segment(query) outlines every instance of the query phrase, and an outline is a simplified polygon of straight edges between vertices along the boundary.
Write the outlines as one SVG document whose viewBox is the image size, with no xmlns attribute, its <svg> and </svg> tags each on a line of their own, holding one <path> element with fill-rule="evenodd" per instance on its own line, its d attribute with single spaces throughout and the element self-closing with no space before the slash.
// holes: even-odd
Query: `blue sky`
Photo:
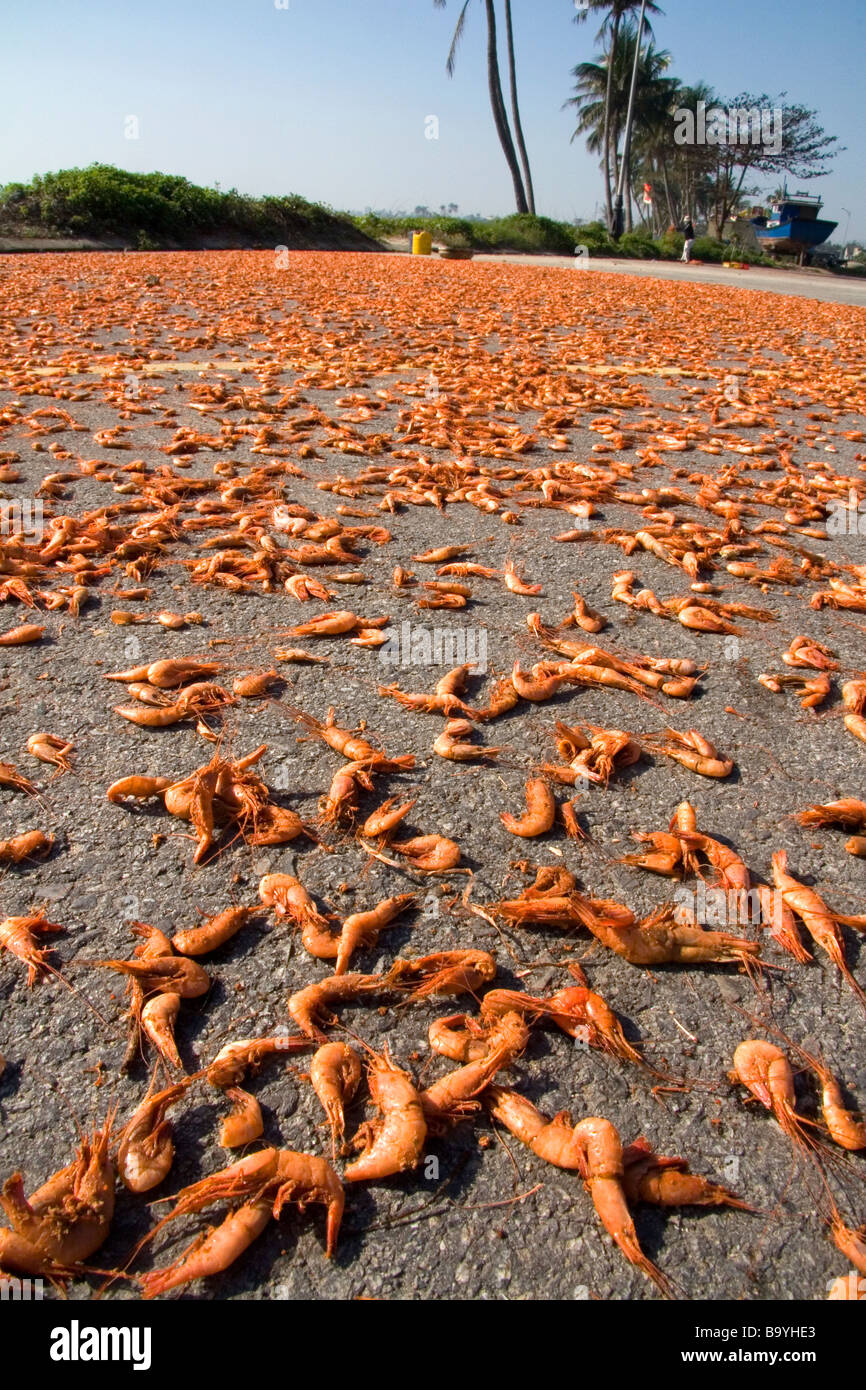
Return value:
<svg viewBox="0 0 866 1390">
<path fill-rule="evenodd" d="M 29 178 L 35 173 L 102 160 L 138 170 L 160 169 L 251 193 L 297 193 L 341 208 L 406 210 L 455 202 L 462 212 L 511 212 L 511 183 L 494 131 L 486 90 L 484 4 L 473 0 L 453 80 L 445 74 L 445 59 L 460 2 L 435 10 L 431 0 L 286 0 L 200 0 L 17 0 L 4 18 L 0 76 L 0 182 Z M 820 122 L 849 149 L 835 160 L 833 173 L 809 185 L 825 198 L 824 215 L 839 219 L 839 232 L 866 239 L 866 169 L 862 66 L 866 46 L 866 0 L 726 0 L 717 6 L 688 0 L 659 0 L 666 13 L 654 21 L 657 44 L 673 53 L 672 71 L 684 81 L 704 80 L 728 97 L 742 90 L 787 95 L 818 110 Z M 573 0 L 512 0 L 523 120 L 540 211 L 555 218 L 593 217 L 600 195 L 599 170 L 580 142 L 569 143 L 574 117 L 560 108 L 571 89 L 570 68 L 596 53 L 597 20 L 575 26 Z M 438 117 L 439 139 L 425 139 L 425 117 Z M 125 138 L 128 116 L 138 120 L 138 139 Z"/>
</svg>

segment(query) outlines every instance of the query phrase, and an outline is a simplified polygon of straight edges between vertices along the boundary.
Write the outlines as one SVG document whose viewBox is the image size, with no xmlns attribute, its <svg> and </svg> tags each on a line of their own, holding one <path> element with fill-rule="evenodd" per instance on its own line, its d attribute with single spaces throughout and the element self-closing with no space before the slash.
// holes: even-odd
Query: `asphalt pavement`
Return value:
<svg viewBox="0 0 866 1390">
<path fill-rule="evenodd" d="M 627 1142 L 646 1135 L 658 1153 L 685 1156 L 694 1170 L 730 1187 L 754 1210 L 638 1207 L 635 1220 L 642 1245 L 684 1296 L 700 1300 L 823 1299 L 829 1280 L 848 1271 L 817 1208 L 824 1191 L 814 1163 L 798 1155 L 769 1115 L 726 1079 L 735 1046 L 765 1021 L 827 1058 L 866 1107 L 862 1011 L 825 957 L 806 967 L 769 951 L 774 970 L 752 980 L 731 966 L 635 968 L 580 933 L 499 929 L 460 908 L 466 876 L 423 882 L 368 857 L 351 836 L 264 850 L 233 843 L 214 863 L 194 868 L 190 839 L 159 809 L 110 805 L 104 788 L 128 773 L 184 776 L 212 753 L 190 725 L 152 732 L 114 716 L 118 690 L 104 675 L 166 655 L 210 654 L 238 671 L 270 666 L 288 628 L 323 606 L 191 584 L 179 562 L 150 574 L 148 609 L 200 610 L 205 625 L 176 632 L 112 625 L 110 596 L 83 608 L 80 620 L 47 613 L 44 644 L 4 650 L 0 679 L 0 754 L 37 780 L 39 801 L 0 790 L 0 836 L 44 824 L 59 841 L 49 861 L 9 869 L 0 883 L 4 913 L 23 913 L 42 903 L 65 930 L 52 941 L 55 963 L 75 992 L 54 978 L 28 990 L 17 962 L 0 957 L 0 1175 L 23 1171 L 28 1192 L 71 1158 L 77 1134 L 118 1105 L 123 1118 L 146 1093 L 151 1069 L 140 1061 L 121 1079 L 127 1002 L 120 979 L 81 962 L 131 953 L 130 923 L 142 919 L 170 933 L 230 903 L 253 903 L 264 872 L 297 872 L 320 904 L 342 915 L 417 886 L 423 903 L 358 958 L 361 971 L 386 969 L 395 956 L 475 946 L 495 953 L 499 985 L 543 995 L 570 982 L 567 965 L 576 960 L 670 1083 L 543 1028 L 505 1078 L 545 1112 L 608 1116 Z M 866 912 L 866 863 L 844 853 L 840 831 L 803 832 L 789 817 L 799 806 L 863 792 L 866 751 L 841 729 L 837 684 L 829 716 L 767 691 L 756 680 L 802 630 L 835 650 L 844 674 L 866 666 L 859 615 L 809 610 L 797 585 L 762 593 L 723 574 L 724 599 L 766 604 L 779 618 L 771 627 L 745 621 L 736 646 L 611 602 L 611 576 L 626 563 L 621 549 L 598 539 L 557 544 L 563 513 L 533 509 L 513 528 L 467 504 L 382 514 L 393 540 L 364 554 L 365 586 L 344 604 L 398 622 L 427 622 L 391 584 L 392 569 L 429 547 L 455 542 L 472 546 L 472 559 L 500 569 L 510 558 L 544 593 L 529 599 L 477 580 L 470 607 L 435 619 L 487 649 L 487 671 L 471 678 L 469 700 L 479 703 L 496 673 L 539 659 L 525 617 L 534 608 L 553 624 L 569 613 L 575 588 L 610 621 L 599 642 L 708 667 L 692 702 L 645 703 L 619 691 L 569 690 L 484 727 L 484 741 L 502 747 L 494 765 L 452 765 L 430 753 L 441 719 L 405 710 L 377 689 L 395 679 L 408 691 L 429 690 L 444 669 L 408 664 L 395 669 L 377 652 L 334 639 L 318 644 L 329 667 L 282 666 L 277 700 L 242 702 L 224 717 L 233 756 L 267 744 L 262 773 L 286 804 L 310 818 L 341 760 L 288 717 L 287 705 L 368 729 L 389 753 L 415 753 L 417 768 L 389 779 L 388 794 L 415 798 L 411 828 L 456 838 L 472 871 L 472 901 L 482 905 L 524 886 L 514 860 L 568 866 L 594 896 L 614 898 L 643 913 L 671 897 L 672 883 L 616 862 L 633 847 L 632 832 L 665 828 L 678 801 L 691 799 L 701 827 L 737 848 L 756 877 L 768 879 L 772 851 L 788 849 L 791 867 L 845 913 Z M 479 1115 L 432 1141 L 419 1171 L 351 1190 L 337 1256 L 324 1259 L 322 1210 L 286 1214 L 226 1273 L 180 1293 L 196 1299 L 654 1299 L 658 1292 L 615 1250 L 576 1175 L 550 1167 Z M 520 811 L 529 769 L 552 758 L 554 719 L 641 731 L 697 727 L 737 763 L 726 781 L 700 778 L 668 759 L 645 759 L 579 800 L 587 839 L 516 842 L 499 822 L 501 810 Z M 289 930 L 262 915 L 204 963 L 214 981 L 208 997 L 183 1003 L 176 1034 L 185 1066 L 194 1071 L 231 1039 L 287 1030 L 286 995 L 323 974 Z M 302 1057 L 268 1063 L 248 1084 L 264 1110 L 266 1143 L 326 1154 L 328 1135 Z M 341 1009 L 343 1023 L 428 1082 L 452 1065 L 427 1053 L 427 1025 L 464 1004 L 447 998 L 407 1007 Z M 216 1140 L 226 1101 L 202 1085 L 176 1114 L 176 1161 L 160 1198 L 232 1161 Z M 182 379 L 256 386 L 255 369 L 168 345 L 163 350 L 189 372 L 150 368 L 176 408 L 176 426 L 202 427 Z M 162 285 L 142 290 L 132 268 L 129 316 L 107 311 L 99 339 L 122 355 L 137 294 L 181 301 L 192 323 L 210 295 L 204 255 L 197 289 L 168 256 L 155 259 Z M 641 314 L 640 275 L 775 289 L 786 276 L 632 264 L 615 266 L 622 306 Z M 286 498 L 332 517 L 341 499 L 316 484 L 365 464 L 323 447 L 286 486 Z M 124 1268 L 135 1244 L 165 1210 L 122 1191 L 99 1268 Z M 3 488 L 7 497 L 32 495 L 51 464 L 14 420 L 0 439 L 24 478 Z M 119 423 L 118 407 L 99 393 L 75 401 L 75 388 L 93 377 L 66 371 L 67 408 L 91 433 Z M 24 743 L 39 728 L 74 740 L 73 770 L 58 777 L 26 757 Z M 641 377 L 648 408 L 677 419 L 696 383 Z M 315 278 L 299 260 L 278 293 L 262 275 L 262 304 L 315 303 Z M 201 1226 L 193 1217 L 162 1234 L 133 1270 L 176 1256 Z M 686 578 L 649 553 L 639 555 L 640 581 L 664 596 L 686 588 Z M 115 498 L 93 478 L 81 477 L 54 506 L 76 514 Z M 43 273 L 99 283 L 101 257 L 42 258 Z M 838 560 L 866 560 L 864 537 L 853 535 L 804 542 Z M 146 424 L 136 436 L 136 456 L 160 466 L 166 434 Z M 605 501 L 591 529 L 636 526 L 634 508 Z M 355 390 L 393 389 L 419 373 L 366 374 L 359 357 Z M 598 439 L 583 420 L 569 431 L 571 451 L 546 460 L 585 459 Z M 233 339 L 228 302 L 223 337 L 238 359 L 272 356 L 266 345 Z M 862 480 L 855 443 L 838 439 L 833 467 Z M 356 257 L 352 275 L 386 283 L 384 258 Z M 798 431 L 821 402 L 792 401 L 779 414 Z M 823 280 L 807 291 L 815 298 L 866 294 L 866 289 Z M 96 448 L 84 434 L 61 430 L 51 440 L 79 454 Z M 783 338 L 791 363 L 807 348 L 813 324 Z M 845 929 L 849 959 L 864 984 L 862 936 Z M 305 405 L 333 412 L 336 392 L 309 387 Z M 400 400 L 376 417 L 376 431 L 397 430 Z M 211 477 L 212 456 L 196 454 L 184 476 Z M 853 406 L 836 415 L 837 430 L 864 427 Z M 121 1300 L 138 1296 L 127 1276 L 104 1295 Z M 798 1078 L 802 1113 L 816 1116 L 814 1093 Z M 466 304 L 457 267 L 447 270 L 461 313 Z M 88 1298 L 98 1281 L 72 1283 L 70 1297 Z M 299 375 L 289 367 L 269 379 L 277 391 Z M 4 604 L 2 626 L 24 620 L 17 605 Z M 362 1098 L 350 1110 L 350 1129 L 367 1116 Z M 245 445 L 235 456 L 239 469 L 257 464 Z M 666 480 L 653 468 L 640 481 L 655 488 Z M 20 399 L 14 387 L 0 393 L 0 407 Z M 858 1198 L 863 1184 L 848 1177 L 846 1191 Z"/>
</svg>

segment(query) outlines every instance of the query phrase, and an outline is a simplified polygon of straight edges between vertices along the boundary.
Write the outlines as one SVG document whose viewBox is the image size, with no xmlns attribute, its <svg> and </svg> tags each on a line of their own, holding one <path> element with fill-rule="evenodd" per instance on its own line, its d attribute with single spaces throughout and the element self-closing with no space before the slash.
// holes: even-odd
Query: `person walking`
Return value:
<svg viewBox="0 0 866 1390">
<path fill-rule="evenodd" d="M 691 258 L 691 254 L 695 238 L 695 232 L 693 224 L 690 218 L 687 219 L 682 229 L 685 238 L 683 252 L 681 259 L 683 263 L 689 263 Z"/>
</svg>

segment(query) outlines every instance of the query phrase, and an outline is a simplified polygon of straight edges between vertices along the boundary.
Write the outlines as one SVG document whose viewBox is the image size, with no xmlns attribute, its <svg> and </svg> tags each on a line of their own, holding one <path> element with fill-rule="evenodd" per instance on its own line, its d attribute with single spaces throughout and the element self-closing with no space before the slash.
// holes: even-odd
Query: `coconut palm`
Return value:
<svg viewBox="0 0 866 1390">
<path fill-rule="evenodd" d="M 518 214 L 529 211 L 529 204 L 504 103 L 499 69 L 494 0 L 484 0 L 487 23 L 487 68 L 489 96 L 496 130 L 511 174 Z M 510 67 L 512 83 L 512 105 L 519 133 L 518 137 L 527 173 L 528 167 L 520 128 L 516 97 L 516 81 L 510 20 L 510 5 L 506 6 L 506 24 L 509 37 Z M 464 0 L 454 31 L 446 65 L 449 76 L 453 76 L 456 60 L 456 52 L 465 27 L 466 15 L 471 0 Z M 435 7 L 444 8 L 448 0 L 434 0 Z"/>
<path fill-rule="evenodd" d="M 534 193 L 529 163 L 518 106 L 516 74 L 516 65 L 514 49 L 511 4 L 511 0 L 504 0 L 505 18 L 511 102 L 516 142 L 520 155 L 524 179 L 524 185 L 530 213 L 535 214 L 535 206 Z"/>
<path fill-rule="evenodd" d="M 605 82 L 603 116 L 603 133 L 601 144 L 606 206 L 608 226 L 612 226 L 613 216 L 613 189 L 618 179 L 611 179 L 611 136 L 613 124 L 612 102 L 613 80 L 613 66 L 610 61 L 610 55 L 616 51 L 621 26 L 626 16 L 640 8 L 641 0 L 584 0 L 574 17 L 576 23 L 580 24 L 588 19 L 590 14 L 604 14 L 604 19 L 595 41 L 607 40 L 603 60 L 605 71 Z M 651 0 L 647 0 L 646 14 L 662 14 L 660 7 Z M 649 36 L 652 32 L 650 21 L 645 17 L 644 26 Z"/>
<path fill-rule="evenodd" d="M 575 95 L 564 104 L 574 106 L 578 112 L 578 121 L 572 140 L 581 135 L 587 136 L 587 147 L 593 153 L 603 152 L 606 139 L 609 147 L 609 164 L 606 170 L 606 192 L 610 199 L 612 178 L 614 187 L 618 183 L 621 158 L 627 156 L 620 149 L 620 139 L 625 124 L 638 27 L 629 21 L 619 26 L 616 41 L 608 53 L 591 62 L 579 64 L 571 71 L 575 79 Z M 664 76 L 672 57 L 666 50 L 657 50 L 651 42 L 642 51 L 639 57 L 634 116 L 635 140 L 639 142 L 641 129 L 657 124 L 663 113 L 669 114 L 675 83 Z M 628 230 L 632 228 L 631 193 L 634 161 L 628 156 L 625 183 L 629 191 L 626 210 Z"/>
</svg>

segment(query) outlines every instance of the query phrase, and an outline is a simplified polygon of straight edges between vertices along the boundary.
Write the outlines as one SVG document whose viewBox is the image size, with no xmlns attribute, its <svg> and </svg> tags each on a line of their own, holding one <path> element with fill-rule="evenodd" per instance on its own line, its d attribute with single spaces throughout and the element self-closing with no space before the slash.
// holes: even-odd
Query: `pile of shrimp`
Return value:
<svg viewBox="0 0 866 1390">
<path fill-rule="evenodd" d="M 866 921 L 833 885 L 810 884 L 802 856 L 780 846 L 755 869 L 713 822 L 718 787 L 751 777 L 745 745 L 701 716 L 701 694 L 727 688 L 745 640 L 761 642 L 767 666 L 747 687 L 772 722 L 792 691 L 805 720 L 839 727 L 854 767 L 866 741 L 866 674 L 839 657 L 834 633 L 866 630 L 866 568 L 834 536 L 866 533 L 864 349 L 861 310 L 810 302 L 809 328 L 836 344 L 798 352 L 807 321 L 802 302 L 752 293 L 747 323 L 733 290 L 594 276 L 574 331 L 574 274 L 516 266 L 412 264 L 391 257 L 297 253 L 286 273 L 264 252 L 0 259 L 7 307 L 0 353 L 0 645 L 31 696 L 70 630 L 82 641 L 127 628 L 127 665 L 100 670 L 103 718 L 130 771 L 96 789 L 121 828 L 193 839 L 192 867 L 225 892 L 222 910 L 192 925 L 179 900 L 171 931 L 135 920 L 128 953 L 74 948 L 74 932 L 40 905 L 40 874 L 69 848 L 51 817 L 53 801 L 87 764 L 92 711 L 73 710 L 0 761 L 0 797 L 16 823 L 0 844 L 0 865 L 30 893 L 30 910 L 0 920 L 0 969 L 20 970 L 23 993 L 67 985 L 94 1018 L 112 1007 L 111 980 L 124 976 L 126 1045 L 115 1101 L 69 1163 L 32 1190 L 17 1171 L 1 1187 L 0 1273 L 128 1280 L 148 1299 L 224 1273 L 288 1207 L 324 1206 L 324 1255 L 333 1258 L 356 1185 L 411 1181 L 460 1125 L 518 1139 L 542 1181 L 548 1164 L 573 1175 L 573 1205 L 663 1297 L 686 1293 L 643 1248 L 634 1214 L 641 1205 L 755 1211 L 755 1202 L 580 1103 L 549 1116 L 529 1097 L 535 1077 L 581 1047 L 602 1054 L 651 1095 L 692 1087 L 572 961 L 561 985 L 538 994 L 503 984 L 511 940 L 538 954 L 563 938 L 615 972 L 679 969 L 700 985 L 705 966 L 739 972 L 761 1006 L 711 1087 L 733 1108 L 744 1093 L 779 1127 L 839 1254 L 866 1276 L 866 1227 L 857 1225 L 866 1131 L 844 1071 L 778 1028 L 766 1006 L 775 979 L 805 990 L 808 967 L 823 958 L 845 985 L 844 1008 L 866 1010 L 852 945 Z M 255 978 L 253 920 L 292 942 L 286 1031 L 256 1031 L 188 1064 L 184 1009 L 210 1009 L 213 971 L 199 962 L 238 937 L 247 955 L 216 958 L 225 982 Z M 482 784 L 495 827 L 557 855 L 555 866 L 516 862 L 532 879 L 508 897 L 494 846 L 483 865 L 423 807 L 420 791 L 437 773 Z M 219 1145 L 241 1156 L 179 1189 L 120 1268 L 96 1269 L 92 1258 L 109 1239 L 116 1202 L 139 1204 L 170 1179 L 177 1145 L 193 1150 L 191 1105 L 212 1114 Z M 265 1144 L 266 1118 L 246 1078 L 293 1055 L 322 1113 L 324 1153 Z M 442 618 L 494 630 L 507 653 L 502 671 L 457 658 L 432 678 L 424 654 L 381 677 L 396 632 Z M 267 774 L 267 743 L 243 754 L 244 712 L 268 717 L 317 750 L 313 813 L 291 808 Z M 791 832 L 846 829 L 848 854 L 866 858 L 866 809 L 855 774 L 831 799 L 777 808 Z M 671 787 L 655 824 L 627 824 L 639 849 L 612 854 L 623 820 L 605 807 L 649 766 Z M 223 1219 L 169 1262 L 143 1270 L 153 1241 L 176 1222 L 219 1205 Z M 361 885 L 362 908 L 340 913 L 313 889 L 315 855 L 334 856 Z M 435 890 L 460 944 L 418 955 L 391 944 L 423 932 L 423 904 Z M 635 888 L 670 880 L 649 910 L 608 897 L 593 878 L 605 858 Z M 253 902 L 238 903 L 228 865 L 265 847 L 274 855 Z M 541 535 L 573 562 L 572 607 L 549 596 Z M 349 714 L 337 676 L 361 670 L 371 723 Z M 733 400 L 716 365 L 720 341 L 747 361 Z M 400 1024 L 426 1010 L 428 1055 L 410 1054 Z M 210 605 L 231 597 L 245 633 L 225 637 Z M 717 919 L 683 912 L 686 882 L 722 908 Z M 396 1024 L 384 1049 L 362 1036 L 370 1008 Z M 397 716 L 411 748 L 377 736 L 375 711 Z M 603 570 L 610 589 L 590 604 L 582 591 Z M 800 603 L 796 631 L 780 611 L 780 598 Z M 499 897 L 478 889 L 488 868 L 504 887 Z M 367 875 L 383 872 L 392 892 L 372 893 Z M 94 336 L 124 330 L 122 351 Z M 194 303 L 195 324 L 171 306 Z M 660 405 L 659 382 L 678 392 Z"/>
</svg>

